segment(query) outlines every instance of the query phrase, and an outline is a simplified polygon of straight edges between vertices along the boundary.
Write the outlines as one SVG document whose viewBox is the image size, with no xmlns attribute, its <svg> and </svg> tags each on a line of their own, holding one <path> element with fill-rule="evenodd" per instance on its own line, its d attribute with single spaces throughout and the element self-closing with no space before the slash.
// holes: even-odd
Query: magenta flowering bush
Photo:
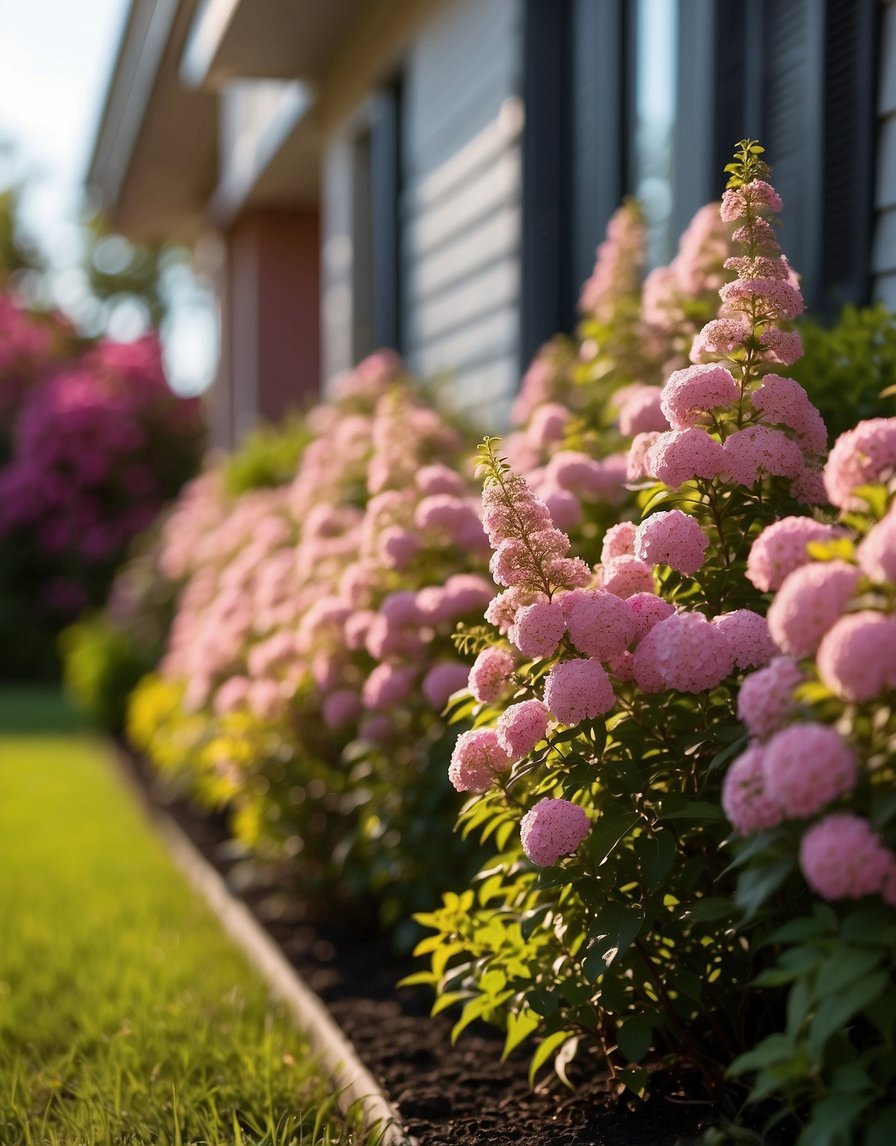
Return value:
<svg viewBox="0 0 896 1146">
<path fill-rule="evenodd" d="M 77 341 L 69 324 L 56 312 L 35 314 L 21 307 L 7 293 L 0 293 L 0 464 L 5 464 L 9 459 L 13 423 L 23 400 L 31 388 L 50 374 L 61 362 L 77 353 Z"/>
<path fill-rule="evenodd" d="M 0 466 L 0 544 L 3 548 L 4 590 L 10 623 L 23 629 L 22 639 L 15 642 L 23 656 L 86 606 L 99 606 L 130 540 L 145 529 L 197 467 L 204 441 L 204 421 L 198 399 L 177 399 L 165 382 L 159 345 L 152 337 L 125 346 L 105 341 L 60 358 L 65 333 L 26 319 L 4 302 L 0 343 L 5 362 L 0 380 L 9 437 L 9 453 Z"/>
</svg>

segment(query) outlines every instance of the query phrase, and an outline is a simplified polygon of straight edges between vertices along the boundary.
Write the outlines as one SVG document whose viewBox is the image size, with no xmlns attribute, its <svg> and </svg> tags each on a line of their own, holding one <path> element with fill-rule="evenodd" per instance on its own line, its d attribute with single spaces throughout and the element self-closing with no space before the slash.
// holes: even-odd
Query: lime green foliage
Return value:
<svg viewBox="0 0 896 1146">
<path fill-rule="evenodd" d="M 880 304 L 867 308 L 846 307 L 831 328 L 806 320 L 799 327 L 806 355 L 792 367 L 791 373 L 805 388 L 825 419 L 831 441 L 862 419 L 894 415 L 896 407 L 896 316 Z"/>
<path fill-rule="evenodd" d="M 116 628 L 104 614 L 90 614 L 65 629 L 58 640 L 63 667 L 63 683 L 67 693 L 101 727 L 117 731 L 123 728 L 129 695 L 142 676 L 152 668 L 152 656 L 136 643 L 131 632 Z"/>
<path fill-rule="evenodd" d="M 756 179 L 766 179 L 770 173 L 770 169 L 766 163 L 758 157 L 765 153 L 765 149 L 757 141 L 750 139 L 743 139 L 736 144 L 734 160 L 724 167 L 724 171 L 730 175 L 725 189 L 736 189 L 742 187 Z"/>
<path fill-rule="evenodd" d="M 0 889 L 4 939 L 0 952 L 0 1140 L 7 1146 L 46 1144 L 105 1146 L 170 1143 L 287 1146 L 361 1143 L 365 1137 L 340 1121 L 308 1055 L 307 1044 L 293 1028 L 182 881 L 112 775 L 103 748 L 75 729 L 77 717 L 51 697 L 8 693 L 0 697 L 0 727 L 17 729 L 0 738 L 0 835 L 5 843 Z"/>
<path fill-rule="evenodd" d="M 294 477 L 298 461 L 311 437 L 309 428 L 301 415 L 293 415 L 277 426 L 265 425 L 254 430 L 244 438 L 238 451 L 228 458 L 224 466 L 224 487 L 228 495 L 235 497 L 252 489 L 283 485 Z"/>
</svg>

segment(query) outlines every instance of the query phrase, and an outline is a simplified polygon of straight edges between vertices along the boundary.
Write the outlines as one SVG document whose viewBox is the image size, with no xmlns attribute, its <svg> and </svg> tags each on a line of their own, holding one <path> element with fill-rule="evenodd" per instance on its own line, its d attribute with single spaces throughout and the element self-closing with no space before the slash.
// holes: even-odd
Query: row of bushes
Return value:
<svg viewBox="0 0 896 1146">
<path fill-rule="evenodd" d="M 436 1008 L 459 1007 L 456 1033 L 478 1018 L 506 1028 L 508 1051 L 528 1039 L 534 1075 L 548 1063 L 565 1080 L 599 1062 L 611 1086 L 643 1094 L 657 1063 L 687 1071 L 725 1106 L 736 1137 L 739 1101 L 776 1098 L 773 1118 L 795 1118 L 802 1143 L 889 1142 L 896 1111 L 889 1093 L 894 1077 L 894 770 L 896 418 L 874 417 L 848 430 L 848 402 L 876 415 L 893 361 L 893 321 L 881 311 L 848 314 L 831 337 L 809 328 L 807 356 L 793 322 L 804 309 L 797 279 L 779 249 L 773 228 L 781 205 L 754 143 L 740 144 L 722 204 L 702 210 L 684 236 L 675 262 L 642 280 L 644 227 L 633 203 L 616 214 L 581 297 L 582 322 L 575 338 L 557 337 L 532 363 L 513 411 L 516 432 L 471 454 L 468 434 L 417 391 L 387 352 L 361 363 L 291 438 L 298 461 L 289 481 L 264 442 L 253 443 L 253 463 L 211 469 L 190 487 L 155 542 L 149 579 L 134 565 L 117 585 L 105 630 L 161 629 L 159 599 L 177 600 L 159 671 L 141 681 L 131 699 L 127 734 L 165 773 L 229 814 L 237 838 L 293 881 L 313 910 L 344 909 L 405 936 L 414 910 L 428 967 L 412 977 L 437 991 Z M 842 432 L 829 455 L 823 415 Z"/>
<path fill-rule="evenodd" d="M 204 421 L 199 401 L 176 398 L 165 381 L 158 340 L 151 336 L 131 344 L 82 340 L 59 314 L 31 314 L 6 295 L 0 295 L 0 639 L 4 646 L 3 675 L 19 676 L 52 670 L 55 633 L 84 607 L 101 605 L 131 541 L 148 526 L 198 468 L 204 444 Z"/>
</svg>

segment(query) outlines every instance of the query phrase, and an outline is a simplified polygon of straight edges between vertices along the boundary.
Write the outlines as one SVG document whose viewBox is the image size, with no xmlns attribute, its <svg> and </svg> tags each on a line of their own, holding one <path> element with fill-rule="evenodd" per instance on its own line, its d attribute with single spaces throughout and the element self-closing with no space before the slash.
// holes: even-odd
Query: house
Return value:
<svg viewBox="0 0 896 1146">
<path fill-rule="evenodd" d="M 609 216 L 626 193 L 639 194 L 648 215 L 650 260 L 665 262 L 690 215 L 722 190 L 722 169 L 736 140 L 749 135 L 763 141 L 786 207 L 782 241 L 814 310 L 834 313 L 845 301 L 883 300 L 896 310 L 896 0 L 132 0 L 88 175 L 115 226 L 132 237 L 194 240 L 212 230 L 222 240 L 218 287 L 222 334 L 219 376 L 212 393 L 216 436 L 228 444 L 260 415 L 276 417 L 378 345 L 395 346 L 418 375 L 445 379 L 456 402 L 488 426 L 500 425 L 527 359 L 544 339 L 575 322 L 575 300 Z"/>
</svg>

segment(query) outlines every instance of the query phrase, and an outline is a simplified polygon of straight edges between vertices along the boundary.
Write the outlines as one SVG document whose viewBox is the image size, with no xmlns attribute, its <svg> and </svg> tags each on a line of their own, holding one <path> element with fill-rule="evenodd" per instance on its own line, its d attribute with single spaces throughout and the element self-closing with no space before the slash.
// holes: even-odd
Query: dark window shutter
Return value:
<svg viewBox="0 0 896 1146">
<path fill-rule="evenodd" d="M 626 151 L 629 117 L 627 105 L 625 42 L 625 12 L 621 0 L 572 0 L 571 21 L 571 117 L 572 129 L 571 180 L 571 274 L 574 297 L 593 268 L 596 247 L 603 239 L 608 221 L 625 194 Z"/>
<path fill-rule="evenodd" d="M 401 82 L 397 80 L 376 92 L 372 102 L 370 121 L 370 168 L 372 271 L 372 326 L 375 345 L 401 350 L 400 260 L 401 144 Z"/>
<path fill-rule="evenodd" d="M 574 314 L 569 267 L 570 106 L 569 59 L 570 7 L 568 0 L 525 0 L 524 75 L 525 126 L 523 136 L 522 243 L 521 368 L 525 368 L 537 348 L 557 331 L 570 328 Z"/>
<path fill-rule="evenodd" d="M 762 141 L 773 169 L 773 181 L 784 202 L 781 243 L 794 268 L 800 273 L 807 304 L 814 307 L 820 292 L 822 266 L 821 247 L 822 228 L 823 126 L 824 4 L 818 0 L 764 0 L 762 53 L 765 63 L 762 97 Z"/>
<path fill-rule="evenodd" d="M 876 75 L 876 39 L 878 14 L 875 0 L 828 0 L 825 36 L 824 131 L 824 210 L 822 290 L 818 302 L 823 311 L 834 314 L 847 302 L 861 304 L 868 301 L 870 281 L 871 221 L 873 217 L 873 164 Z"/>
</svg>

